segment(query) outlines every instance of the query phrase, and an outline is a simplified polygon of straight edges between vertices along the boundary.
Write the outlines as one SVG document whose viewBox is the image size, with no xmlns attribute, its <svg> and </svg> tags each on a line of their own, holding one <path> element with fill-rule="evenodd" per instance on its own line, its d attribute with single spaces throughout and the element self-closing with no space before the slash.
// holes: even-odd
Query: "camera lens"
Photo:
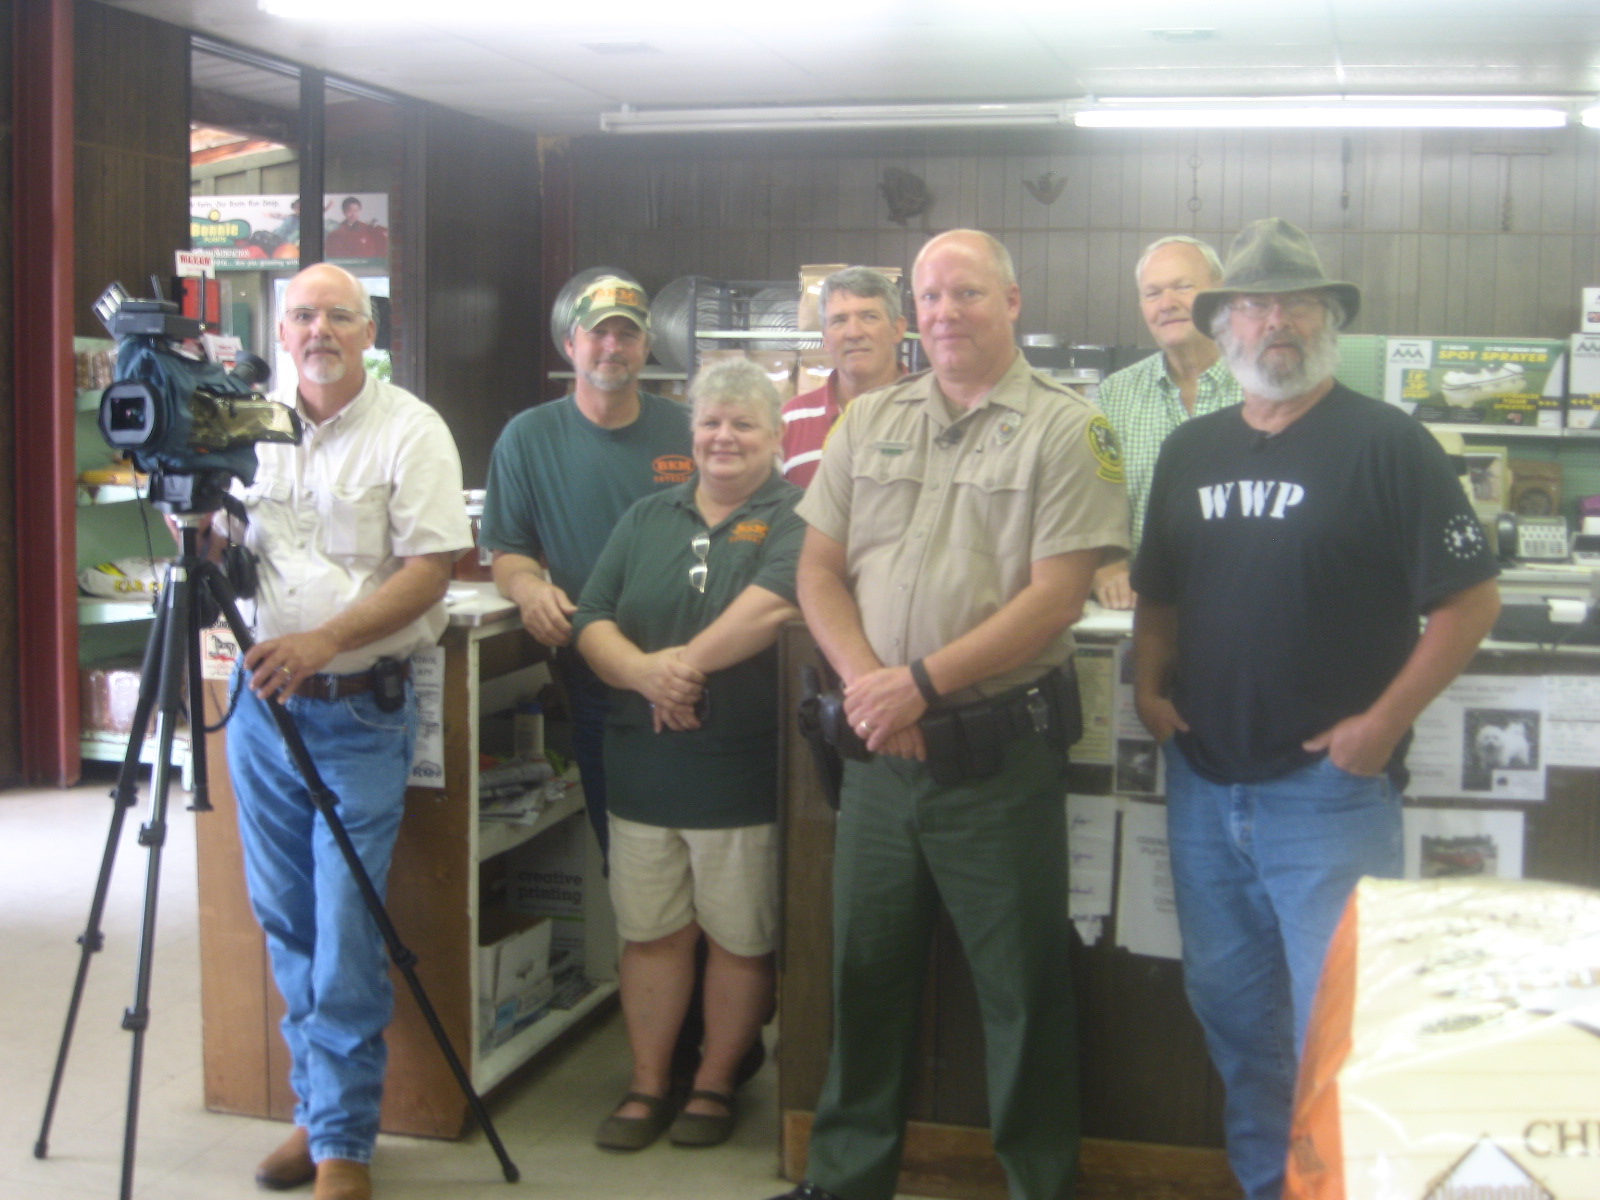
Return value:
<svg viewBox="0 0 1600 1200">
<path fill-rule="evenodd" d="M 114 384 L 104 392 L 99 419 L 102 434 L 107 442 L 114 447 L 140 448 L 148 444 L 156 423 L 156 407 L 154 398 L 146 386 L 136 381 L 126 380 Z"/>
</svg>

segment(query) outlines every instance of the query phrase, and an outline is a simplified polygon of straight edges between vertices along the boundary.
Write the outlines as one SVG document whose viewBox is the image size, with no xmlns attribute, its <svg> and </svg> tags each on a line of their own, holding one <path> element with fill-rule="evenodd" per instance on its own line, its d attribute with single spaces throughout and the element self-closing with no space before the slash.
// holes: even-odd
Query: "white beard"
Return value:
<svg viewBox="0 0 1600 1200">
<path fill-rule="evenodd" d="M 1218 338 L 1231 371 L 1243 390 L 1249 395 L 1271 403 L 1282 403 L 1299 398 L 1335 374 L 1339 358 L 1337 330 L 1325 325 L 1321 331 L 1304 340 L 1298 360 L 1293 362 L 1263 361 L 1261 351 L 1252 360 L 1229 331 L 1222 331 Z"/>
<path fill-rule="evenodd" d="M 347 373 L 347 365 L 343 359 L 318 354 L 307 358 L 301 366 L 301 373 L 309 382 L 319 385 L 326 385 L 336 383 L 343 379 Z"/>
</svg>

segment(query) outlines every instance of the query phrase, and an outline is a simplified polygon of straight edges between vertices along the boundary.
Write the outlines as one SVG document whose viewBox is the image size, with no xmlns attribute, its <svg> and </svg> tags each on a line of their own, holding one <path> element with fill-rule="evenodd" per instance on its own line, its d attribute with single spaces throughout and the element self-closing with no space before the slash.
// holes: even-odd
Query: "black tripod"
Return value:
<svg viewBox="0 0 1600 1200">
<path fill-rule="evenodd" d="M 92 955 L 104 945 L 101 922 L 124 817 L 136 801 L 140 754 L 152 711 L 156 712 L 156 755 L 151 784 L 149 821 L 140 828 L 138 840 L 149 852 L 133 1005 L 124 1011 L 122 1026 L 133 1034 L 121 1173 L 120 1200 L 130 1200 L 145 1036 L 149 1021 L 149 998 L 162 847 L 165 843 L 171 752 L 187 686 L 188 710 L 192 717 L 193 812 L 210 811 L 203 732 L 198 728 L 203 707 L 199 632 L 224 616 L 243 654 L 254 644 L 236 607 L 234 590 L 219 566 L 198 555 L 198 535 L 208 516 L 222 506 L 228 478 L 227 472 L 202 472 L 195 475 L 152 474 L 150 495 L 156 507 L 172 516 L 181 533 L 180 557 L 167 568 L 151 633 L 145 649 L 140 687 L 127 749 L 112 796 L 115 807 L 85 931 L 79 939 L 82 950 L 39 1136 L 34 1148 L 35 1158 L 47 1157 L 50 1130 Z M 317 808 L 333 835 L 383 939 L 499 1161 L 507 1183 L 520 1178 L 415 972 L 416 955 L 403 944 L 337 812 L 337 800 L 321 779 L 293 720 L 278 702 L 267 705 Z"/>
</svg>

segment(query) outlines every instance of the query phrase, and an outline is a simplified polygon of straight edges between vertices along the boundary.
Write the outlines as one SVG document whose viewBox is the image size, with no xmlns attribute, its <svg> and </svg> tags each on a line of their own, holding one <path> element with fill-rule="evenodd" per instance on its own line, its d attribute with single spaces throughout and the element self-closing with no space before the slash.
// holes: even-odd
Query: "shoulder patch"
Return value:
<svg viewBox="0 0 1600 1200">
<path fill-rule="evenodd" d="M 1086 439 L 1097 464 L 1097 475 L 1108 482 L 1123 483 L 1125 479 L 1122 451 L 1115 430 L 1104 415 L 1096 414 L 1086 426 Z"/>
</svg>

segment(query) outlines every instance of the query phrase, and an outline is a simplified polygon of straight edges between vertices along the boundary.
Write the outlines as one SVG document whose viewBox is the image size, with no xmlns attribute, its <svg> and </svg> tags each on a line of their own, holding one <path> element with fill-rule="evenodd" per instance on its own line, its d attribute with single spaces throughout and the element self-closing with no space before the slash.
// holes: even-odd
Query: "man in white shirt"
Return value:
<svg viewBox="0 0 1600 1200">
<path fill-rule="evenodd" d="M 377 334 L 369 299 L 358 279 L 339 268 L 320 263 L 296 275 L 286 293 L 278 335 L 297 372 L 276 398 L 298 409 L 306 434 L 299 445 L 259 445 L 256 479 L 233 487 L 250 515 L 242 537 L 261 562 L 255 621 L 260 638 L 239 666 L 239 703 L 228 729 L 228 755 L 252 904 L 267 937 L 274 975 L 287 1007 L 281 1028 L 291 1055 L 291 1084 L 297 1098 L 294 1133 L 257 1170 L 258 1185 L 277 1190 L 315 1181 L 315 1200 L 367 1200 L 386 1058 L 382 1034 L 393 1010 L 385 948 L 354 879 L 283 743 L 267 704 L 282 703 L 294 720 L 368 874 L 382 895 L 400 820 L 418 720 L 408 659 L 437 640 L 446 625 L 444 598 L 454 558 L 471 545 L 457 448 L 441 417 L 412 394 L 366 374 L 362 356 Z"/>
</svg>

